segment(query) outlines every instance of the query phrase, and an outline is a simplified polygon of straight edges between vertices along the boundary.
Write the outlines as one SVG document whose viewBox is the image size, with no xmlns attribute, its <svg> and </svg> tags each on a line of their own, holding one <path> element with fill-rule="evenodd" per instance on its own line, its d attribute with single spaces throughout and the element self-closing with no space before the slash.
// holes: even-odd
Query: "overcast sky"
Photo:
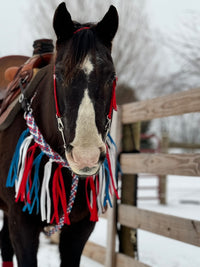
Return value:
<svg viewBox="0 0 200 267">
<path fill-rule="evenodd" d="M 182 21 L 187 14 L 192 11 L 200 11 L 200 1 L 198 0 L 147 0 L 146 2 L 149 12 L 152 16 L 151 17 L 153 24 L 158 27 L 165 28 L 167 29 L 165 30 L 173 30 L 174 26 L 178 23 Z"/>
<path fill-rule="evenodd" d="M 23 13 L 27 10 L 27 8 L 30 3 L 28 0 L 8 0 L 4 1 L 1 1 L 0 16 L 0 32 L 1 36 L 0 41 L 0 56 L 11 54 L 27 54 L 26 45 L 27 45 L 26 38 L 30 38 L 30 35 L 26 26 L 25 17 Z M 172 31 L 177 28 L 178 23 L 183 19 L 187 12 L 191 10 L 200 10 L 200 0 L 147 0 L 147 6 L 149 17 L 154 28 L 158 28 L 162 31 Z M 26 20 L 28 17 L 26 15 Z M 139 1 L 141 0 L 134 0 Z"/>
</svg>

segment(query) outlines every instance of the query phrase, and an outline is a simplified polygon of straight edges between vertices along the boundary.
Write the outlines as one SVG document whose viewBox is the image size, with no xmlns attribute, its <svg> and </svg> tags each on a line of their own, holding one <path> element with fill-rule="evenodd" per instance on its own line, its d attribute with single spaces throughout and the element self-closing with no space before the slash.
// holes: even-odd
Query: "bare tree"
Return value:
<svg viewBox="0 0 200 267">
<path fill-rule="evenodd" d="M 199 12 L 189 12 L 185 15 L 184 19 L 177 29 L 177 33 L 176 30 L 172 36 L 166 35 L 164 37 L 159 34 L 158 35 L 162 45 L 168 50 L 168 54 L 173 60 L 176 66 L 176 70 L 170 74 L 159 78 L 158 81 L 157 87 L 162 87 L 165 91 L 170 92 L 187 90 L 191 88 L 199 87 L 200 81 L 200 75 L 199 77 L 200 69 L 200 58 L 199 54 L 200 48 L 200 30 L 199 25 L 200 21 Z"/>
<path fill-rule="evenodd" d="M 176 67 L 174 72 L 163 75 L 158 76 L 155 84 L 154 85 L 154 91 L 158 95 L 174 93 L 175 92 L 188 90 L 192 88 L 196 88 L 200 87 L 200 58 L 199 54 L 200 48 L 200 30 L 199 26 L 200 22 L 200 17 L 198 12 L 189 12 L 185 15 L 184 19 L 172 36 L 165 36 L 158 34 L 161 45 L 167 49 L 168 49 L 168 55 L 171 56 Z M 177 142 L 194 143 L 200 143 L 200 130 L 199 126 L 200 118 L 200 113 L 195 113 L 191 114 L 187 114 L 183 116 L 178 116 L 163 119 L 153 123 L 152 127 L 156 132 L 168 131 L 170 139 Z"/>
</svg>

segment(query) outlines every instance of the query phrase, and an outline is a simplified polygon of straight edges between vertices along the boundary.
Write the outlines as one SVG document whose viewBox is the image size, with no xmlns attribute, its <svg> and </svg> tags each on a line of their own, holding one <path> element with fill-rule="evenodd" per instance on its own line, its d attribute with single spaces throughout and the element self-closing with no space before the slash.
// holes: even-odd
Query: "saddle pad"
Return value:
<svg viewBox="0 0 200 267">
<path fill-rule="evenodd" d="M 2 131 L 6 129 L 11 125 L 19 111 L 22 109 L 21 103 L 19 103 L 20 94 L 15 99 L 0 116 L 0 131 Z M 37 71 L 37 72 L 25 89 L 24 91 L 25 93 L 25 97 L 28 99 L 30 99 L 33 95 L 38 85 L 43 78 L 47 72 L 47 68 L 51 67 L 48 64 L 47 66 Z"/>
</svg>

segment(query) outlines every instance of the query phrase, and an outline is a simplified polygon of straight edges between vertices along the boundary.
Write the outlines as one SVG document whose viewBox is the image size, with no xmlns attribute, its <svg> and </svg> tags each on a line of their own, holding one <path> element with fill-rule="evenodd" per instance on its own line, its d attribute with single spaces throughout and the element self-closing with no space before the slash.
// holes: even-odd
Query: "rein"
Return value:
<svg viewBox="0 0 200 267">
<path fill-rule="evenodd" d="M 63 145 L 65 152 L 67 151 L 67 147 L 64 133 L 64 124 L 63 124 L 61 115 L 59 109 L 57 95 L 56 78 L 55 69 L 55 65 L 54 67 L 54 72 L 53 76 L 54 86 L 54 96 L 56 111 L 56 116 L 58 128 L 59 132 L 60 131 L 63 142 Z"/>
</svg>

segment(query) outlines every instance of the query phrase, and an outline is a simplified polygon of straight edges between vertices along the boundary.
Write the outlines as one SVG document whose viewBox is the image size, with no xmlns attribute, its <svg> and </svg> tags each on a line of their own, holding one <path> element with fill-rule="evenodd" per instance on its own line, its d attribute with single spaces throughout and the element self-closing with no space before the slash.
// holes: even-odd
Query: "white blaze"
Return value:
<svg viewBox="0 0 200 267">
<path fill-rule="evenodd" d="M 73 148 L 70 153 L 66 153 L 66 157 L 73 172 L 79 175 L 92 175 L 98 171 L 99 167 L 99 160 L 101 152 L 106 152 L 106 147 L 103 141 L 101 136 L 98 131 L 96 124 L 95 115 L 95 111 L 94 106 L 90 98 L 89 94 L 88 89 L 85 89 L 83 98 L 79 107 L 78 114 L 76 122 L 75 136 L 73 141 L 71 144 Z M 81 66 L 81 68 L 88 78 L 94 68 L 92 64 L 89 56 L 87 56 Z"/>
<path fill-rule="evenodd" d="M 77 119 L 76 124 L 75 138 L 71 144 L 74 147 L 86 147 L 84 148 L 93 147 L 98 147 L 100 148 L 103 144 L 103 142 L 101 136 L 98 132 L 95 120 L 95 112 L 93 104 L 89 96 L 87 88 L 84 93 L 84 96 L 81 103 L 78 111 L 78 115 Z"/>
</svg>

